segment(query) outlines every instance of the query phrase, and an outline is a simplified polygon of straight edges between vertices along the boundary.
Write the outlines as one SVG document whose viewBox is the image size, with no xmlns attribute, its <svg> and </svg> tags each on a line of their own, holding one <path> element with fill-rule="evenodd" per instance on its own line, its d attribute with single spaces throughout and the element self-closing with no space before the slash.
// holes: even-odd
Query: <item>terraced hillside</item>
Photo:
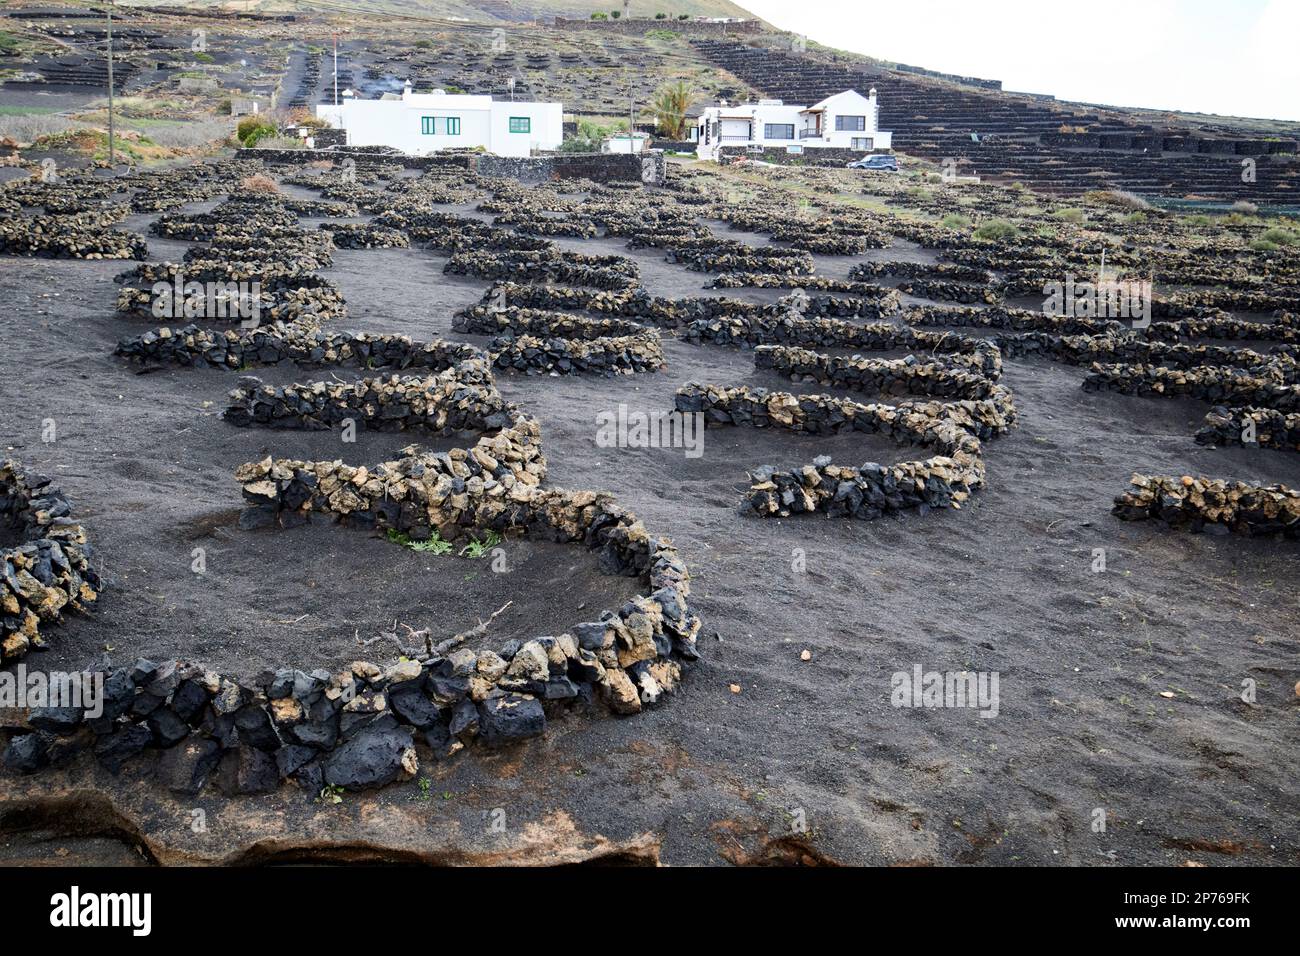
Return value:
<svg viewBox="0 0 1300 956">
<path fill-rule="evenodd" d="M 876 88 L 880 94 L 882 128 L 894 131 L 894 149 L 932 161 L 957 160 L 961 173 L 1019 181 L 1041 191 L 1072 196 L 1095 188 L 1112 187 L 1144 194 L 1284 204 L 1300 203 L 1300 163 L 1296 162 L 1297 136 L 1294 124 L 1280 124 L 1272 136 L 1221 122 L 1209 129 L 1179 122 L 1161 126 L 1137 121 L 1120 113 L 1064 104 L 1049 99 L 1003 92 L 994 81 L 955 82 L 908 70 L 892 69 L 861 58 L 775 48 L 772 44 L 698 38 L 691 44 L 711 61 L 769 97 L 810 104 L 841 90 Z M 1255 181 L 1243 180 L 1245 159 L 1254 160 Z"/>
</svg>

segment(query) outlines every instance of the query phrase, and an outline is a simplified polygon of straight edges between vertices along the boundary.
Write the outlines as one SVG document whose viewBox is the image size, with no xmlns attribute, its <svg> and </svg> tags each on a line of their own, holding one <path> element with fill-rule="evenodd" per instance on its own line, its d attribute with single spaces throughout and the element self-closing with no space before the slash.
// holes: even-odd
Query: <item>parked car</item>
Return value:
<svg viewBox="0 0 1300 956">
<path fill-rule="evenodd" d="M 879 154 L 881 155 L 870 155 L 848 163 L 846 168 L 890 171 L 898 172 L 898 164 L 895 156 Z"/>
</svg>

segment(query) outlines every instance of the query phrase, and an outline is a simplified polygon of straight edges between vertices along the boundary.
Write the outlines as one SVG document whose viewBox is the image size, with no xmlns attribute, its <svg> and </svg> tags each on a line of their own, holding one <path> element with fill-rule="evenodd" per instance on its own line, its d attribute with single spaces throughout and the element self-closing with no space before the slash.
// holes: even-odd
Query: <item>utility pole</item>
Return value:
<svg viewBox="0 0 1300 956">
<path fill-rule="evenodd" d="M 628 131 L 629 139 L 629 150 L 631 152 L 632 136 L 635 131 L 635 114 L 634 97 L 635 89 L 633 83 L 633 79 L 629 78 L 628 93 L 629 91 L 629 127 Z"/>
<path fill-rule="evenodd" d="M 339 104 L 338 87 L 337 49 L 338 43 L 337 32 L 333 34 L 333 76 L 334 104 L 337 108 Z"/>
<path fill-rule="evenodd" d="M 115 164 L 114 111 L 112 15 L 114 0 L 110 0 L 108 8 L 107 31 L 107 70 L 108 92 L 108 146 L 110 167 Z"/>
</svg>

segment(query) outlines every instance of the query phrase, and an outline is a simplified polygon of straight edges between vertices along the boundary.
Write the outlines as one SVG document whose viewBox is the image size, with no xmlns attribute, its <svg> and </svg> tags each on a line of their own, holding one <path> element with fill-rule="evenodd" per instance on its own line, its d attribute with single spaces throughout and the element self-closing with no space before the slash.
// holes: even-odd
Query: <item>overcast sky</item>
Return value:
<svg viewBox="0 0 1300 956">
<path fill-rule="evenodd" d="M 740 4 L 779 28 L 801 33 L 822 44 L 939 71 L 1002 80 L 1005 89 L 1053 94 L 1062 99 L 1104 104 L 1244 116 L 1300 120 L 1300 0 L 962 0 L 899 0 L 883 3 L 860 0 L 737 0 Z"/>
</svg>

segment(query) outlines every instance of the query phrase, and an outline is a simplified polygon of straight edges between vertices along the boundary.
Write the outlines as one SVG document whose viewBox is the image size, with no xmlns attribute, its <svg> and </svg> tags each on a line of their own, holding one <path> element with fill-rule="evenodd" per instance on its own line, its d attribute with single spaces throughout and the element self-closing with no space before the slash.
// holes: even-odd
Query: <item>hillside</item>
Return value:
<svg viewBox="0 0 1300 956">
<path fill-rule="evenodd" d="M 249 0 L 233 3 L 216 0 L 157 0 L 151 3 L 129 3 L 120 5 L 162 8 L 171 6 L 215 12 L 232 11 L 272 13 L 346 12 L 355 16 L 380 15 L 486 22 L 527 22 L 555 17 L 588 18 L 594 12 L 624 11 L 622 0 L 353 0 L 349 2 L 332 2 L 328 0 Z M 652 18 L 660 11 L 672 16 L 683 14 L 693 17 L 729 17 L 752 18 L 752 14 L 728 0 L 634 0 L 628 7 L 626 15 Z"/>
</svg>

